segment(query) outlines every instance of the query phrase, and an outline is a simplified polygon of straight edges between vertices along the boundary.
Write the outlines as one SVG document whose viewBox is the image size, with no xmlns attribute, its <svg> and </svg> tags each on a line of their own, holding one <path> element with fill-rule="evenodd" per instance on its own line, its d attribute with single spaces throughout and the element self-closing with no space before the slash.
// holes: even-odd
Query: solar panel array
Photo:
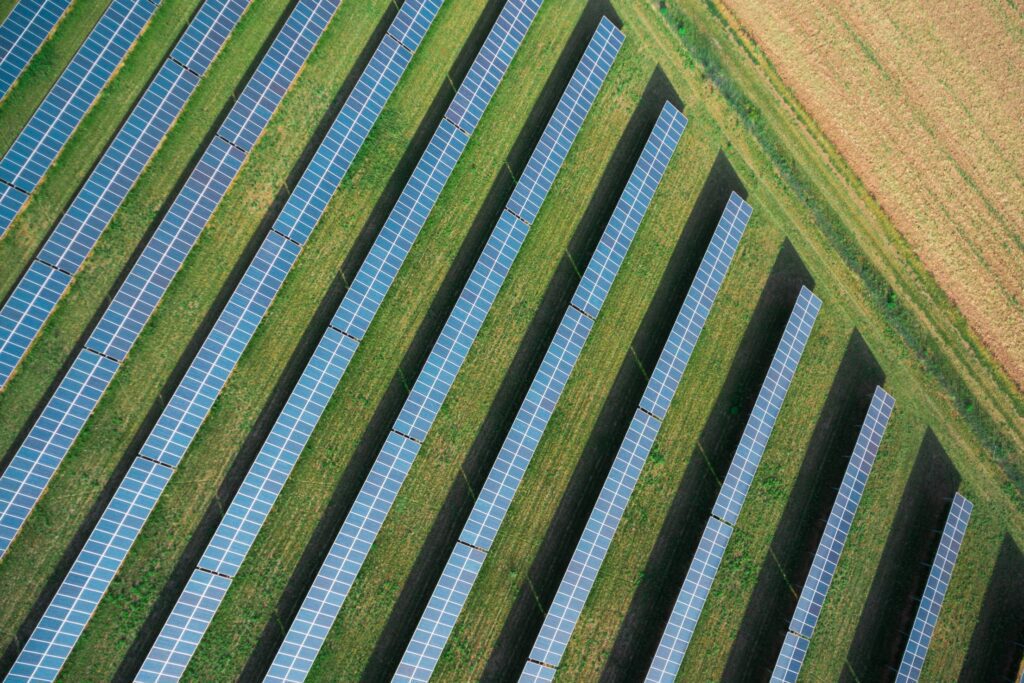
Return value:
<svg viewBox="0 0 1024 683">
<path fill-rule="evenodd" d="M 176 468 L 252 336 L 304 244 L 315 227 L 440 8 L 443 0 L 407 0 L 378 46 L 278 218 L 142 448 L 141 455 Z M 284 476 L 275 477 L 272 459 L 282 457 L 280 431 L 275 428 L 218 530 L 138 673 L 138 680 L 177 680 L 183 673 L 265 515 L 269 512 L 272 484 L 283 484 Z M 322 370 L 330 365 L 329 361 L 316 366 Z M 223 553 L 230 545 L 230 556 Z"/>
<path fill-rule="evenodd" d="M 640 406 L 636 411 L 554 598 L 534 643 L 520 680 L 525 681 L 552 680 L 604 560 L 643 466 L 653 446 L 665 413 L 652 413 L 645 408 L 656 395 L 663 397 L 666 411 L 678 386 L 714 301 L 720 289 L 752 211 L 751 207 L 734 192 L 730 197 L 645 390 Z M 574 301 L 597 303 L 593 297 L 574 297 Z M 593 287 L 581 287 L 576 293 L 593 291 Z"/>
<path fill-rule="evenodd" d="M 541 207 L 622 43 L 621 33 L 609 22 L 603 22 L 595 34 L 548 123 L 516 187 L 413 386 L 374 465 L 347 516 L 268 673 L 268 680 L 304 680 L 364 561 L 484 321 L 531 226 L 510 211 L 508 207 Z M 537 211 L 525 212 L 532 220 Z"/>
<path fill-rule="evenodd" d="M 119 364 L 124 358 L 237 173 L 250 148 L 232 144 L 219 132 L 213 139 L 85 345 L 87 350 Z M 103 552 L 82 552 L 17 659 L 17 670 L 46 679 L 61 665 L 86 624 L 80 614 L 63 613 L 63 605 L 72 600 L 91 615 L 103 594 L 95 585 L 106 586 L 127 553 L 131 542 L 103 545 Z M 279 103 L 338 6 L 339 0 L 298 0 L 232 111 L 257 100 L 264 110 L 258 119 L 265 122 Z M 54 468 L 42 463 L 40 450 L 32 448 L 27 439 L 14 458 L 23 458 L 27 466 L 12 475 L 16 491 L 30 485 L 42 490 Z M 125 528 L 119 520 L 125 515 L 117 496 L 130 494 L 132 479 L 124 480 L 89 538 L 103 537 L 106 528 L 113 524 L 125 538 L 134 538 L 138 528 Z M 155 478 L 164 483 L 173 471 L 170 466 L 139 455 L 133 467 L 167 470 Z M 108 578 L 85 587 L 76 577 L 76 567 Z M 86 417 L 95 406 L 98 394 L 70 408 Z M 26 516 L 6 505 L 0 523 L 12 518 L 19 527 Z M 253 144 L 261 128 L 247 121 L 243 127 Z M 59 414 L 63 410 L 52 398 L 35 430 L 51 410 Z M 157 497 L 148 496 L 148 507 L 137 507 L 144 521 Z M 47 651 L 45 659 L 40 661 L 33 653 Z M 56 462 L 68 451 L 66 447 L 58 450 Z M 6 471 L 0 485 L 12 472 L 13 466 Z M 0 494 L 9 497 L 6 486 Z M 233 119 L 230 111 L 225 126 Z"/>
<path fill-rule="evenodd" d="M 705 528 L 646 677 L 647 682 L 670 682 L 675 680 L 720 565 L 728 542 L 804 350 L 821 305 L 820 300 L 804 286 L 798 297 L 742 435 L 740 442 L 718 496 L 711 516 Z"/>
<path fill-rule="evenodd" d="M 459 538 L 399 665 L 395 679 L 406 681 L 428 681 L 443 650 L 500 525 L 594 324 L 594 319 L 570 303 L 546 353 Z M 577 289 L 585 292 L 595 282 L 610 281 L 614 279 L 686 125 L 686 118 L 670 104 L 666 104 L 647 142 Z M 606 19 L 602 19 L 595 40 L 603 34 L 615 39 L 615 50 L 622 43 L 622 34 Z M 593 302 L 596 316 L 603 303 L 603 297 Z M 606 56 L 610 65 L 614 52 Z"/>
<path fill-rule="evenodd" d="M 0 25 L 0 99 L 4 98 L 19 77 L 31 59 L 45 41 L 71 3 L 71 0 L 20 0 Z"/>
<path fill-rule="evenodd" d="M 930 570 L 927 582 L 915 619 L 909 640 L 903 654 L 896 678 L 896 683 L 915 683 L 919 680 L 937 621 L 973 508 L 973 504 L 959 493 L 956 492 L 947 518 L 938 549 Z"/>
<path fill-rule="evenodd" d="M 150 19 L 160 0 L 113 0 L 73 58 L 0 162 L 0 182 L 15 190 L 4 192 L 0 199 L 0 237 L 8 230 L 14 217 L 18 213 L 94 102 Z"/>
<path fill-rule="evenodd" d="M 810 571 L 801 591 L 796 609 L 791 619 L 785 641 L 774 668 L 772 681 L 794 683 L 797 679 L 810 641 L 866 485 L 872 467 L 894 406 L 894 399 L 878 386 L 874 393 L 823 534 L 819 542 Z"/>
<path fill-rule="evenodd" d="M 115 369 L 125 357 L 242 165 L 248 150 L 243 150 L 216 134 L 85 344 L 86 349 L 109 360 Z M 112 378 L 112 371 L 99 391 L 80 396 L 70 405 L 52 398 L 0 479 L 0 555 L 4 554 L 87 418 Z M 306 58 L 340 0 L 299 0 L 258 69 L 266 71 L 265 62 L 279 63 L 278 55 L 290 54 L 289 63 Z M 240 0 L 208 0 L 185 32 L 181 44 L 191 45 L 194 57 L 175 49 L 181 58 L 197 67 L 209 63 L 209 53 L 223 42 L 246 5 Z M 83 245 L 94 243 L 99 227 L 70 209 L 60 224 L 69 226 L 67 232 L 58 228 L 44 246 L 41 256 L 74 269 L 81 265 Z M 16 302 L 17 322 L 15 331 L 46 314 L 45 306 L 53 307 L 64 279 L 51 273 L 56 282 L 43 280 L 38 293 L 23 289 L 7 303 Z M 47 424 L 68 422 L 70 413 L 81 418 L 76 429 L 60 448 L 51 445 L 46 454 L 32 444 L 50 442 Z M 62 383 L 74 375 L 88 372 L 87 354 L 81 354 Z M 262 89 L 262 81 L 252 78 L 243 92 Z M 275 87 L 272 103 L 275 107 L 285 92 Z M 297 66 L 290 66 L 284 72 L 295 78 Z M 300 43 L 292 40 L 298 31 L 305 37 Z M 79 197 L 85 196 L 90 187 L 88 183 Z M 94 212 L 101 209 L 83 207 L 83 211 Z M 16 506 L 11 503 L 16 498 L 23 503 Z M 32 267 L 45 273 L 43 266 Z"/>
</svg>

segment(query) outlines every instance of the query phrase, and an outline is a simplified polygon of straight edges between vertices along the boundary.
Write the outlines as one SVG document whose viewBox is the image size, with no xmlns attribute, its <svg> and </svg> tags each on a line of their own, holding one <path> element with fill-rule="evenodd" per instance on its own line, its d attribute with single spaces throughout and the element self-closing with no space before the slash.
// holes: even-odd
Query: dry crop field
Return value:
<svg viewBox="0 0 1024 683">
<path fill-rule="evenodd" d="M 648 134 L 665 101 L 676 104 L 689 121 L 435 669 L 434 680 L 514 679 L 527 657 L 730 192 L 744 195 L 754 212 L 558 668 L 558 680 L 635 680 L 648 667 L 798 291 L 810 287 L 823 303 L 681 669 L 679 680 L 767 680 L 873 391 L 880 384 L 895 398 L 894 410 L 803 667 L 803 680 L 884 680 L 894 676 L 954 492 L 975 504 L 920 680 L 1010 680 L 1024 656 L 1024 401 L 1022 340 L 1020 12 L 991 2 L 963 22 L 984 24 L 985 41 L 951 32 L 956 9 L 896 9 L 881 2 L 794 7 L 734 0 L 546 0 L 516 54 L 181 678 L 194 681 L 262 680 L 482 250 L 590 36 L 603 15 L 621 28 L 625 41 L 309 672 L 308 680 L 390 680 Z M 139 669 L 504 3 L 503 0 L 446 0 L 60 671 L 59 681 L 131 680 Z M 0 675 L 9 673 L 401 4 L 391 0 L 345 0 L 328 25 L 81 432 L 0 562 Z M 262 0 L 251 4 L 0 395 L 0 467 L 6 469 L 296 1 Z M 165 0 L 0 244 L 0 301 L 4 302 L 202 0 Z M 101 10 L 77 0 L 0 106 L 0 141 L 6 149 L 59 75 Z"/>
</svg>

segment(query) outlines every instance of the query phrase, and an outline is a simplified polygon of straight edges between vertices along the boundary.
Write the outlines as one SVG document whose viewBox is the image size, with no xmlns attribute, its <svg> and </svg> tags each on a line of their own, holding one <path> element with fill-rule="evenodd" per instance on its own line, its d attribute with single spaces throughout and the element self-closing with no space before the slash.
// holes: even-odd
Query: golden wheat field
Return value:
<svg viewBox="0 0 1024 683">
<path fill-rule="evenodd" d="M 1024 259 L 1024 88 L 1024 10 L 1012 0 L 965 2 L 958 0 L 724 0 L 738 22 L 768 56 L 779 73 L 847 160 L 1018 386 L 1024 384 Z"/>
</svg>

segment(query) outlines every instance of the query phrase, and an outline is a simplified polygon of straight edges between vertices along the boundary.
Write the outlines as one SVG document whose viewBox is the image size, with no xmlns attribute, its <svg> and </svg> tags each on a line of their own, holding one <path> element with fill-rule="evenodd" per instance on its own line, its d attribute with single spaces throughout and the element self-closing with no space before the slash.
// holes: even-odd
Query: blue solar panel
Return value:
<svg viewBox="0 0 1024 683">
<path fill-rule="evenodd" d="M 70 4 L 71 0 L 20 0 L 0 26 L 0 100 L 4 97 L 21 74 L 31 59 L 45 41 Z"/>
<path fill-rule="evenodd" d="M 698 622 L 705 602 L 722 561 L 733 530 L 731 526 L 712 516 L 707 523 L 685 579 L 679 598 L 674 607 L 646 679 L 650 683 L 658 682 L 667 683 L 674 681 L 690 640 Z"/>
<path fill-rule="evenodd" d="M 17 215 L 28 200 L 28 194 L 0 180 L 0 237 L 2 237 L 13 222 Z"/>
<path fill-rule="evenodd" d="M 443 119 L 369 252 L 347 292 L 331 324 L 338 329 L 357 339 L 362 339 L 435 203 L 470 137 L 448 121 Z"/>
<path fill-rule="evenodd" d="M 660 182 L 687 122 L 686 118 L 670 104 L 666 102 L 622 195 L 606 230 L 607 237 L 601 240 L 592 259 L 598 266 L 585 273 L 573 298 L 573 305 L 594 318 L 606 297 L 623 258 L 624 254 L 652 200 L 654 192 Z"/>
<path fill-rule="evenodd" d="M 635 414 L 575 551 L 532 649 L 522 680 L 546 680 L 559 665 L 642 468 L 660 428 L 661 418 L 644 407 L 651 395 L 661 396 L 666 406 L 670 403 L 725 276 L 747 221 L 723 220 L 718 224 L 675 322 L 668 341 L 660 355 L 640 405 Z M 651 143 L 659 146 L 662 139 L 652 132 Z M 632 203 L 625 203 L 621 210 L 630 212 Z M 604 296 L 592 297 L 599 302 Z M 595 262 L 606 263 L 606 258 Z"/>
<path fill-rule="evenodd" d="M 0 386 L 4 385 L 33 340 L 36 332 L 56 305 L 58 300 L 70 283 L 70 275 L 34 260 L 0 311 Z"/>
<path fill-rule="evenodd" d="M 180 680 L 205 631 L 230 585 L 230 579 L 197 569 L 193 573 L 152 648 L 150 657 L 146 659 L 134 680 L 140 683 L 167 683 Z"/>
<path fill-rule="evenodd" d="M 420 0 L 416 2 L 404 2 L 388 30 L 388 34 L 408 50 L 414 52 L 418 47 L 437 14 L 444 0 Z"/>
<path fill-rule="evenodd" d="M 198 77 L 171 62 L 165 62 L 118 134 L 41 250 L 38 259 L 70 274 L 77 271 L 150 159 L 198 84 Z"/>
<path fill-rule="evenodd" d="M 802 288 L 747 423 L 711 516 L 705 528 L 695 557 L 692 561 L 647 675 L 647 682 L 673 681 L 684 658 L 722 559 L 724 551 L 773 428 L 821 305 L 820 300 L 807 289 Z"/>
<path fill-rule="evenodd" d="M 243 91 L 239 96 L 218 132 L 221 137 L 243 150 L 250 151 L 265 128 L 271 116 L 289 88 L 339 5 L 341 0 L 299 0 Z"/>
<path fill-rule="evenodd" d="M 4 554 L 73 442 L 109 384 L 117 367 L 115 362 L 84 349 L 73 363 L 0 479 L 0 557 Z"/>
<path fill-rule="evenodd" d="M 915 619 L 909 640 L 903 654 L 896 679 L 897 683 L 915 683 L 919 680 L 942 605 L 965 534 L 974 505 L 957 492 L 950 509 L 937 552 L 930 570 L 928 580 Z"/>
<path fill-rule="evenodd" d="M 778 657 L 772 677 L 772 681 L 795 681 L 800 671 L 808 642 L 811 638 L 867 482 L 874 461 L 894 405 L 893 398 L 881 388 L 877 386 L 830 514 L 825 530 L 819 542 L 811 569 L 801 591 L 796 609 L 790 622 L 785 644 Z"/>
<path fill-rule="evenodd" d="M 422 443 L 450 389 L 516 256 L 529 229 L 527 225 L 505 210 L 500 218 L 443 328 L 394 425 L 395 430 Z"/>
<path fill-rule="evenodd" d="M 87 347 L 122 362 L 211 216 L 233 180 L 244 160 L 244 153 L 215 136 L 212 141 L 105 312 L 87 343 Z"/>
<path fill-rule="evenodd" d="M 172 51 L 170 58 L 199 76 L 204 75 L 246 9 L 251 0 L 207 0 L 201 7 Z"/>
<path fill-rule="evenodd" d="M 712 514 L 730 524 L 735 526 L 744 501 L 755 474 L 821 305 L 821 301 L 807 289 L 803 288 L 788 322 L 780 344 L 742 436 L 736 453 L 731 463 L 715 505 Z"/>
<path fill-rule="evenodd" d="M 707 318 L 711 305 L 751 215 L 752 209 L 739 195 L 732 193 L 707 250 L 708 272 L 704 275 L 698 274 L 699 286 L 691 291 L 693 298 L 684 302 L 684 313 L 677 320 L 666 343 L 663 355 L 668 352 L 672 360 L 656 367 L 648 384 L 640 405 L 646 411 L 663 419 L 666 414 L 692 352 L 699 332 Z"/>
<path fill-rule="evenodd" d="M 209 412 L 295 261 L 299 252 L 299 246 L 274 231 L 270 231 L 187 371 L 142 447 L 140 454 L 173 467 L 178 465 Z"/>
<path fill-rule="evenodd" d="M 410 60 L 412 54 L 389 34 L 383 39 L 275 223 L 263 246 L 144 446 L 142 454 L 175 466 L 180 460 L 297 256 L 299 245 L 308 238 L 366 138 Z M 203 596 L 203 609 L 195 609 L 196 590 L 185 590 L 144 663 L 139 678 L 149 680 L 156 672 L 183 671 L 218 608 L 231 578 L 237 573 L 257 534 L 357 348 L 356 340 L 329 326 L 199 562 L 192 582 L 201 582 L 203 574 L 220 576 L 224 586 Z M 433 20 L 440 3 L 407 0 L 393 24 L 415 17 L 418 27 Z"/>
<path fill-rule="evenodd" d="M 151 17 L 156 5 L 146 0 L 114 0 L 0 162 L 0 179 L 26 192 L 31 192 L 37 185 L 97 97 Z M 6 230 L 6 223 L 0 230 Z"/>
<path fill-rule="evenodd" d="M 444 117 L 470 135 L 478 124 L 486 107 L 507 70 L 543 0 L 508 0 L 464 80 L 462 85 L 450 104 Z"/>
<path fill-rule="evenodd" d="M 54 597 L 20 653 L 8 676 L 11 681 L 51 681 L 55 679 L 113 577 L 152 510 L 170 475 L 171 469 L 143 458 L 137 457 Z"/>
</svg>

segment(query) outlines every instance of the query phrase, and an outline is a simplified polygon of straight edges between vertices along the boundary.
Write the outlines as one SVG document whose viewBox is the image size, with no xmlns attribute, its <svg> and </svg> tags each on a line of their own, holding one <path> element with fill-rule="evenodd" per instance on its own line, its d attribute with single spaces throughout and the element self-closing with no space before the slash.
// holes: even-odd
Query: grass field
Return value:
<svg viewBox="0 0 1024 683">
<path fill-rule="evenodd" d="M 444 681 L 499 674 L 522 662 L 729 189 L 745 190 L 756 212 L 563 663 L 562 680 L 628 672 L 638 651 L 655 641 L 798 285 L 811 282 L 825 303 L 682 673 L 686 681 L 755 676 L 787 617 L 778 591 L 800 567 L 816 521 L 828 513 L 840 447 L 856 417 L 867 379 L 883 377 L 897 408 L 805 666 L 808 681 L 870 671 L 885 657 L 859 626 L 877 611 L 876 574 L 908 582 L 899 568 L 924 542 L 899 548 L 889 528 L 927 540 L 949 481 L 925 477 L 916 463 L 934 461 L 959 475 L 959 488 L 977 505 L 928 662 L 926 680 L 955 679 L 987 614 L 988 588 L 1007 534 L 1023 539 L 1020 453 L 1024 444 L 1021 396 L 756 46 L 715 3 L 611 1 L 628 39 L 382 531 L 311 676 L 316 680 L 374 679 L 396 663 L 649 126 L 667 94 L 677 92 L 691 122 L 529 470 L 437 673 Z M 608 5 L 570 0 L 545 5 L 197 653 L 186 677 L 193 680 L 251 679 L 263 672 L 484 241 L 572 64 L 575 39 L 587 35 Z M 109 680 L 133 675 L 501 4 L 482 0 L 447 3 L 64 670 L 62 680 Z M 340 104 L 339 90 L 392 9 L 388 0 L 344 4 L 0 569 L 0 645 L 4 670 L 16 655 Z M 259 2 L 244 19 L 0 400 L 0 452 L 11 452 L 289 3 Z M 27 261 L 129 103 L 104 128 L 85 130 L 108 101 L 105 95 L 40 191 L 62 186 L 65 200 L 41 194 L 0 246 L 0 257 Z M 141 88 L 176 34 L 153 40 L 148 73 L 141 43 L 114 82 Z"/>
</svg>

